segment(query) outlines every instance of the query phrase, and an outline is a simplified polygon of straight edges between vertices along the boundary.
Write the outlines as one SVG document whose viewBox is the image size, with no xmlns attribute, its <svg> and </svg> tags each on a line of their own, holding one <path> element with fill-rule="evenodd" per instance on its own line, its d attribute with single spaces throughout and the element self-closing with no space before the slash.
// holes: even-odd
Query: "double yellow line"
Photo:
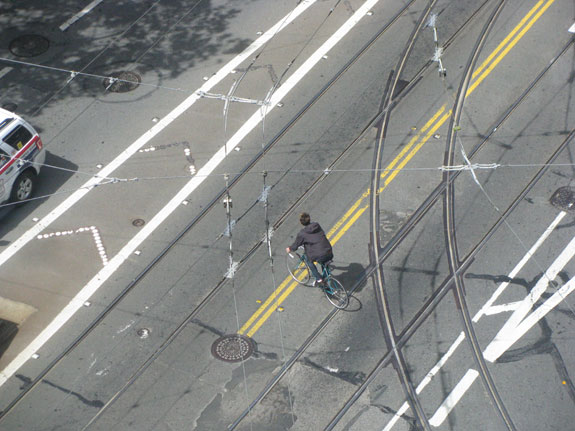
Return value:
<svg viewBox="0 0 575 431">
<path fill-rule="evenodd" d="M 466 93 L 466 97 L 470 95 L 526 33 L 555 0 L 540 0 L 532 8 L 478 68 L 473 72 L 472 81 Z M 383 184 L 376 192 L 381 194 L 421 148 L 451 116 L 452 110 L 446 111 L 446 105 L 443 105 L 426 123 L 386 168 L 381 175 Z M 252 337 L 271 315 L 283 302 L 295 288 L 299 284 L 288 276 L 246 322 L 237 333 Z M 334 246 L 369 207 L 369 196 L 371 192 L 368 188 L 361 196 L 346 212 L 326 234 Z"/>
</svg>

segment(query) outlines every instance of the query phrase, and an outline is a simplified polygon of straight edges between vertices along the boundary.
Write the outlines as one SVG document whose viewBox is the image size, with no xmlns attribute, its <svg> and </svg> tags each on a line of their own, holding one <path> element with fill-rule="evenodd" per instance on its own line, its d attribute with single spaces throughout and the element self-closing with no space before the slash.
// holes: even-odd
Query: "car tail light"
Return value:
<svg viewBox="0 0 575 431">
<path fill-rule="evenodd" d="M 39 150 L 41 150 L 43 146 L 43 145 L 42 141 L 40 137 L 39 136 L 36 142 L 36 145 Z"/>
</svg>

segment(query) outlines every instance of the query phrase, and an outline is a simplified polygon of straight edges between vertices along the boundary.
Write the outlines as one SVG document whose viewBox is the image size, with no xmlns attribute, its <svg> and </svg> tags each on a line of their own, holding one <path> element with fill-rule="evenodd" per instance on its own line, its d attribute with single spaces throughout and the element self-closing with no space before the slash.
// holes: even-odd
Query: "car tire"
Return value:
<svg viewBox="0 0 575 431">
<path fill-rule="evenodd" d="M 32 195 L 34 191 L 35 187 L 36 179 L 36 175 L 31 171 L 25 171 L 17 178 L 12 189 L 11 196 L 11 202 L 15 203 L 19 203 L 28 200 Z"/>
</svg>

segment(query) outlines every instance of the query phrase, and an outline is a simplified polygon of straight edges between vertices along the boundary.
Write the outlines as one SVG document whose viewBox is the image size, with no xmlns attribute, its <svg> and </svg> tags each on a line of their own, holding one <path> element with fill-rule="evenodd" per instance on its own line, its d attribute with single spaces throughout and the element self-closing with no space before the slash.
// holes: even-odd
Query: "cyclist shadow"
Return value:
<svg viewBox="0 0 575 431">
<path fill-rule="evenodd" d="M 365 267 L 358 263 L 350 263 L 347 265 L 341 265 L 337 263 L 332 263 L 331 267 L 337 271 L 334 275 L 343 285 L 350 294 L 350 302 L 344 311 L 353 312 L 359 311 L 362 307 L 362 302 L 354 295 L 357 293 L 362 291 L 367 284 L 367 279 L 364 279 L 360 284 L 356 286 L 357 281 L 361 279 L 365 272 Z M 355 287 L 355 289 L 352 294 L 350 290 Z"/>
</svg>

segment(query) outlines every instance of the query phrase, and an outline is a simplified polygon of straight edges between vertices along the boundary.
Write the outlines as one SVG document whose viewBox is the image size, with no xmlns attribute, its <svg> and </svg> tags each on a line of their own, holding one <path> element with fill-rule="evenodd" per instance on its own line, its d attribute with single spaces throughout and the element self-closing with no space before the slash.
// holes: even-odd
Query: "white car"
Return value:
<svg viewBox="0 0 575 431">
<path fill-rule="evenodd" d="M 30 198 L 35 188 L 36 179 L 45 160 L 45 155 L 42 142 L 38 134 L 31 125 L 16 114 L 0 108 L 0 204 L 8 201 L 18 203 Z"/>
</svg>

